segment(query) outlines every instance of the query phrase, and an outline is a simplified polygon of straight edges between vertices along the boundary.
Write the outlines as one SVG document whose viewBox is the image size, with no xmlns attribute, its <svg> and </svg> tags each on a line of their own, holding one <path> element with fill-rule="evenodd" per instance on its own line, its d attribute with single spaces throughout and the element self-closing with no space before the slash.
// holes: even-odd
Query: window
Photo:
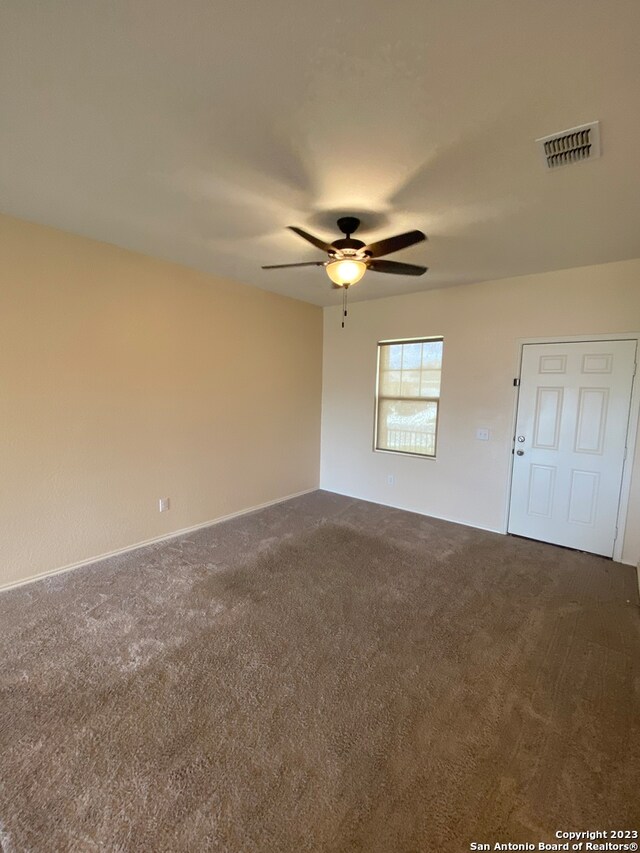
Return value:
<svg viewBox="0 0 640 853">
<path fill-rule="evenodd" d="M 377 387 L 375 449 L 432 457 L 436 455 L 437 428 L 440 392 L 443 340 L 431 338 L 379 342 L 378 347 L 378 382 Z"/>
</svg>

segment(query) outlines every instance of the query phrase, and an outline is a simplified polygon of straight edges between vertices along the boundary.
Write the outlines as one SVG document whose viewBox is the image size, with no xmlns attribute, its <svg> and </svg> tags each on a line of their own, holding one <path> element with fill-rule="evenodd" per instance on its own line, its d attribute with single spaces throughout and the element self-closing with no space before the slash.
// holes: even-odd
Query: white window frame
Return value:
<svg viewBox="0 0 640 853">
<path fill-rule="evenodd" d="M 380 362 L 382 347 L 396 344 L 400 345 L 416 343 L 437 342 L 442 342 L 444 356 L 444 338 L 441 334 L 434 336 L 424 336 L 413 338 L 391 339 L 378 341 L 376 347 L 377 351 L 374 411 L 374 424 L 373 451 L 376 452 L 430 460 L 435 461 L 437 457 L 440 410 L 440 397 L 394 397 L 388 396 L 380 397 Z M 413 402 L 422 402 L 426 403 L 435 402 L 437 407 L 436 416 L 436 423 L 434 441 L 434 454 L 415 453 L 410 451 L 395 450 L 378 446 L 379 404 L 380 400 L 399 400 Z M 442 366 L 441 369 L 441 376 L 440 389 L 442 384 Z"/>
</svg>

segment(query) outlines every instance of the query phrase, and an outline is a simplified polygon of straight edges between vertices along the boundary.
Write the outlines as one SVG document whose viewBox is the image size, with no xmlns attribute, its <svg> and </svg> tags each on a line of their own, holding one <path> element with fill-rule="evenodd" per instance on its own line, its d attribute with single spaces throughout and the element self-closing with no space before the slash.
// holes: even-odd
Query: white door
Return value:
<svg viewBox="0 0 640 853">
<path fill-rule="evenodd" d="M 509 526 L 510 533 L 611 557 L 614 546 L 636 353 L 636 340 L 524 345 L 518 406 Z"/>
</svg>

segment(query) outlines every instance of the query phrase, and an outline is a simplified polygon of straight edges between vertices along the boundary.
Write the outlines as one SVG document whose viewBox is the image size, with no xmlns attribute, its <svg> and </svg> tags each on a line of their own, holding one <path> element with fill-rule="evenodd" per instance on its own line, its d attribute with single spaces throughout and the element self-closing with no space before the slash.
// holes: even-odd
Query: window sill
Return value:
<svg viewBox="0 0 640 853">
<path fill-rule="evenodd" d="M 437 461 L 437 456 L 428 455 L 403 451 L 390 450 L 381 448 L 377 448 L 373 447 L 373 453 L 381 453 L 405 457 L 416 458 L 433 461 Z"/>
</svg>

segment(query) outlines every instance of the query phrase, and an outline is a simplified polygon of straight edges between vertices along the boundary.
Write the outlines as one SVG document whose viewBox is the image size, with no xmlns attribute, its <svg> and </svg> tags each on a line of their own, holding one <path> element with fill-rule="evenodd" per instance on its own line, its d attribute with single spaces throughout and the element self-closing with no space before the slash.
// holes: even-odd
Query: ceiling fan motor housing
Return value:
<svg viewBox="0 0 640 853">
<path fill-rule="evenodd" d="M 332 242 L 332 246 L 339 251 L 349 250 L 357 251 L 365 247 L 365 243 L 359 240 L 348 238 L 343 238 Z"/>
<path fill-rule="evenodd" d="M 349 237 L 360 227 L 360 220 L 356 217 L 348 217 L 342 217 L 337 220 L 337 224 L 340 231 Z"/>
</svg>

